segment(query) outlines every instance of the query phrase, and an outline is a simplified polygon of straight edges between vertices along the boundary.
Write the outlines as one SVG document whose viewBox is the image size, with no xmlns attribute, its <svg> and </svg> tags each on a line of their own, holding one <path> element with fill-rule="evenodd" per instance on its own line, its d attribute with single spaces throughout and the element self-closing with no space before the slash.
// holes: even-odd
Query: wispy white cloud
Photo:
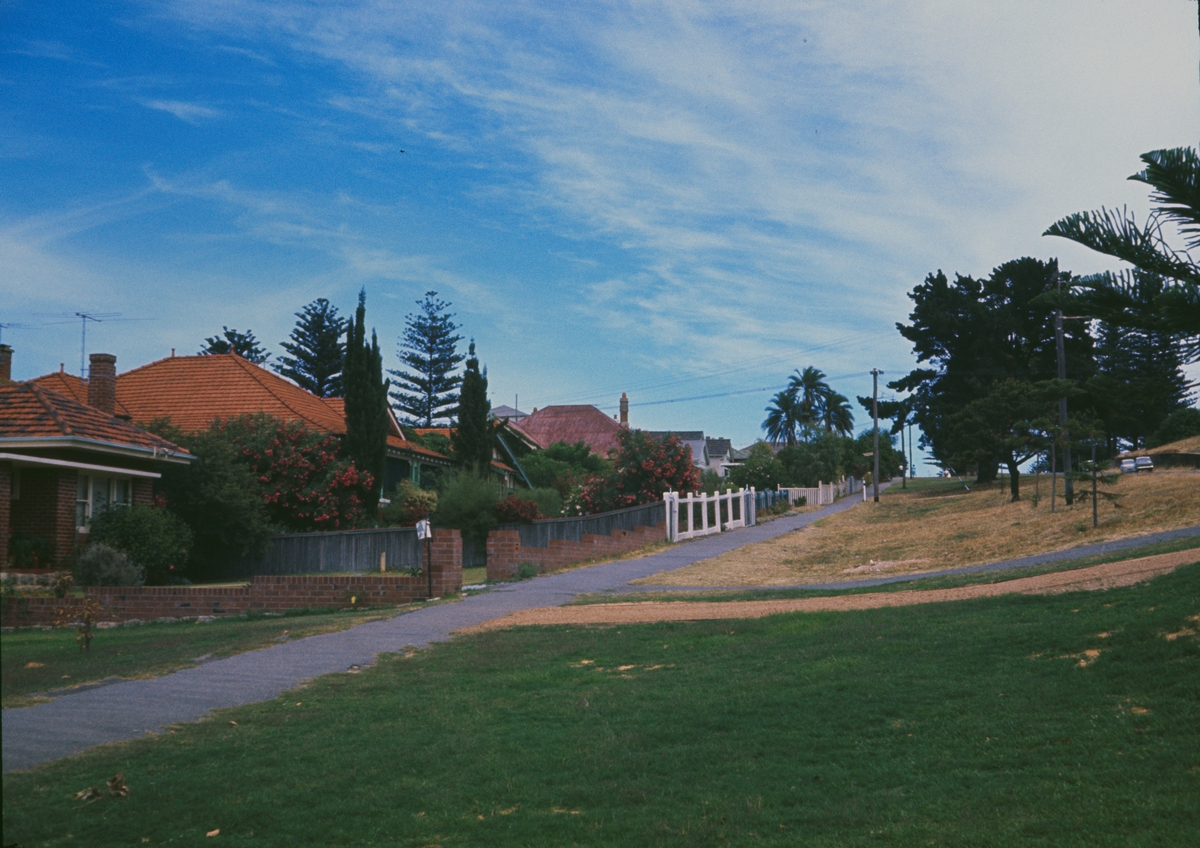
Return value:
<svg viewBox="0 0 1200 848">
<path fill-rule="evenodd" d="M 220 117 L 222 113 L 218 110 L 204 105 L 175 100 L 145 99 L 137 101 L 147 108 L 163 111 L 173 115 L 177 118 L 190 124 L 197 125 L 203 120 Z"/>
</svg>

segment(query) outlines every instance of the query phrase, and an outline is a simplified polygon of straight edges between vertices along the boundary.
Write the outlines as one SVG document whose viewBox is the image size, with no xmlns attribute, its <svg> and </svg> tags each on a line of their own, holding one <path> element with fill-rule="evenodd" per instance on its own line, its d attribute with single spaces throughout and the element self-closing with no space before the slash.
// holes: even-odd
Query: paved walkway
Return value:
<svg viewBox="0 0 1200 848">
<path fill-rule="evenodd" d="M 434 606 L 335 633 L 318 635 L 208 663 L 151 680 L 130 680 L 72 693 L 32 707 L 2 711 L 3 771 L 23 769 L 76 753 L 99 744 L 133 739 L 175 723 L 199 720 L 212 710 L 271 699 L 305 681 L 323 675 L 373 663 L 377 654 L 447 640 L 454 631 L 526 609 L 565 604 L 581 593 L 616 591 L 647 591 L 647 587 L 629 587 L 629 581 L 686 565 L 796 530 L 828 515 L 857 506 L 861 501 L 854 496 L 815 512 L 787 517 L 754 527 L 693 540 L 643 558 L 611 562 L 501 587 L 456 602 Z M 1125 547 L 1186 535 L 1200 535 L 1200 527 L 1131 541 Z M 1120 542 L 1071 550 L 1070 558 L 1119 548 Z M 1008 568 L 1033 563 L 1020 559 Z M 865 583 L 889 582 L 889 577 Z"/>
</svg>

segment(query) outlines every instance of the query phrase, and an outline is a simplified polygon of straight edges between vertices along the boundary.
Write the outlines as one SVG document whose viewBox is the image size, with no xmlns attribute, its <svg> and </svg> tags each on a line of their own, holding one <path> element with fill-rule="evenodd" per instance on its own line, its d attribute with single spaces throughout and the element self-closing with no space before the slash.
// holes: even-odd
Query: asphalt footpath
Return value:
<svg viewBox="0 0 1200 848">
<path fill-rule="evenodd" d="M 630 587 L 630 581 L 683 566 L 797 530 L 817 520 L 861 504 L 860 497 L 850 497 L 814 512 L 781 518 L 760 525 L 692 540 L 644 557 L 601 564 L 496 587 L 452 603 L 434 605 L 334 633 L 313 636 L 214 661 L 149 680 L 125 680 L 61 695 L 37 706 L 2 711 L 3 772 L 25 769 L 103 744 L 134 739 L 158 732 L 173 724 L 200 720 L 214 710 L 270 700 L 312 678 L 372 664 L 378 654 L 448 640 L 454 631 L 526 609 L 566 604 L 579 594 L 603 592 L 660 591 L 670 587 Z M 1128 541 L 1130 545 L 1200 534 L 1200 527 Z M 1070 558 L 1119 549 L 1121 542 L 1071 549 Z M 1012 567 L 1050 561 L 1045 556 L 1013 561 Z M 969 569 L 955 569 L 944 573 L 1003 568 L 1003 563 Z M 861 583 L 865 585 L 892 581 L 883 579 Z M 839 583 L 840 588 L 858 584 Z"/>
</svg>

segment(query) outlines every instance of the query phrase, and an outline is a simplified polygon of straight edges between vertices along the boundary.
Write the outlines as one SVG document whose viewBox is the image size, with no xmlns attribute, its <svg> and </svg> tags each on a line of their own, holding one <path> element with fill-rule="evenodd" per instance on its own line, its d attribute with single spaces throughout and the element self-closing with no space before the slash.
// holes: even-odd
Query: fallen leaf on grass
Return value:
<svg viewBox="0 0 1200 848">
<path fill-rule="evenodd" d="M 565 814 L 578 815 L 582 812 L 579 810 L 571 810 L 563 808 L 555 807 L 551 809 L 554 814 Z"/>
<path fill-rule="evenodd" d="M 78 801 L 90 801 L 101 797 L 101 791 L 96 787 L 89 787 L 76 793 L 72 797 L 72 799 Z"/>
<path fill-rule="evenodd" d="M 509 815 L 515 812 L 520 808 L 520 804 L 519 804 L 507 809 L 502 809 L 497 811 L 499 815 Z"/>
<path fill-rule="evenodd" d="M 43 663 L 31 661 L 25 664 L 24 668 L 28 669 L 44 667 Z"/>
<path fill-rule="evenodd" d="M 125 797 L 130 793 L 124 779 L 123 773 L 119 773 L 107 782 L 108 794 L 113 797 Z"/>
<path fill-rule="evenodd" d="M 636 668 L 636 665 L 623 665 L 617 667 L 617 670 L 623 672 L 632 669 Z"/>
<path fill-rule="evenodd" d="M 220 833 L 220 828 L 212 830 L 206 833 L 206 837 L 217 837 Z"/>
<path fill-rule="evenodd" d="M 125 782 L 123 773 L 119 773 L 106 782 L 107 794 L 104 787 L 95 786 L 87 788 L 76 793 L 72 796 L 72 800 L 90 803 L 100 799 L 106 794 L 110 797 L 125 797 L 129 794 L 129 790 Z"/>
<path fill-rule="evenodd" d="M 239 724 L 235 721 L 230 719 L 229 724 L 229 725 L 233 726 L 237 726 Z"/>
<path fill-rule="evenodd" d="M 1146 715 L 1150 713 L 1150 709 L 1138 706 L 1133 706 L 1130 708 L 1130 712 L 1136 715 Z"/>
</svg>

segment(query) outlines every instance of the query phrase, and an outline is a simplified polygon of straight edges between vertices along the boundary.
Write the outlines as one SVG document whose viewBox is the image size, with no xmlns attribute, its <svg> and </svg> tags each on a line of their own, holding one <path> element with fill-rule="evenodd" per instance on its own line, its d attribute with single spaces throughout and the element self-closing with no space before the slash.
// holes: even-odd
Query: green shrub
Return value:
<svg viewBox="0 0 1200 848">
<path fill-rule="evenodd" d="M 34 569 L 53 567 L 52 544 L 48 538 L 40 536 L 34 536 L 21 531 L 14 531 L 11 536 L 10 547 L 10 558 L 12 567 L 19 569 Z"/>
<path fill-rule="evenodd" d="M 437 510 L 438 497 L 437 493 L 420 488 L 408 481 L 402 481 L 389 496 L 389 503 L 381 508 L 383 524 L 393 526 L 410 526 Z"/>
<path fill-rule="evenodd" d="M 139 586 L 145 584 L 145 570 L 136 564 L 123 552 L 101 542 L 92 541 L 77 558 L 75 573 L 76 583 L 85 586 Z"/>
<path fill-rule="evenodd" d="M 729 481 L 725 480 L 715 471 L 711 469 L 706 469 L 700 473 L 699 484 L 699 491 L 707 493 L 718 491 L 729 485 Z"/>
<path fill-rule="evenodd" d="M 726 485 L 734 488 L 753 487 L 759 491 L 775 489 L 777 485 L 785 485 L 789 482 L 786 468 L 777 458 L 771 446 L 763 441 L 750 448 L 749 455 L 742 465 L 732 468 Z"/>
<path fill-rule="evenodd" d="M 497 503 L 496 508 L 497 520 L 501 523 L 531 523 L 541 517 L 538 505 L 535 500 L 523 498 L 513 492 Z"/>
<path fill-rule="evenodd" d="M 548 487 L 541 487 L 528 490 L 519 490 L 515 492 L 517 497 L 536 502 L 541 515 L 549 518 L 560 517 L 563 513 L 563 498 L 556 489 Z"/>
<path fill-rule="evenodd" d="M 526 580 L 531 579 L 541 573 L 542 569 L 539 564 L 525 561 L 519 564 L 516 574 L 516 579 L 521 580 Z"/>
<path fill-rule="evenodd" d="M 496 506 L 499 499 L 495 480 L 464 470 L 453 475 L 447 480 L 438 496 L 437 509 L 431 520 L 436 526 L 460 529 L 464 538 L 485 546 L 488 532 L 497 526 Z"/>
<path fill-rule="evenodd" d="M 90 530 L 90 541 L 108 546 L 126 554 L 134 565 L 144 569 L 145 580 L 154 585 L 162 585 L 182 577 L 192 543 L 192 533 L 182 519 L 164 509 L 141 505 L 129 507 L 117 507 L 106 510 L 92 519 Z"/>
</svg>

